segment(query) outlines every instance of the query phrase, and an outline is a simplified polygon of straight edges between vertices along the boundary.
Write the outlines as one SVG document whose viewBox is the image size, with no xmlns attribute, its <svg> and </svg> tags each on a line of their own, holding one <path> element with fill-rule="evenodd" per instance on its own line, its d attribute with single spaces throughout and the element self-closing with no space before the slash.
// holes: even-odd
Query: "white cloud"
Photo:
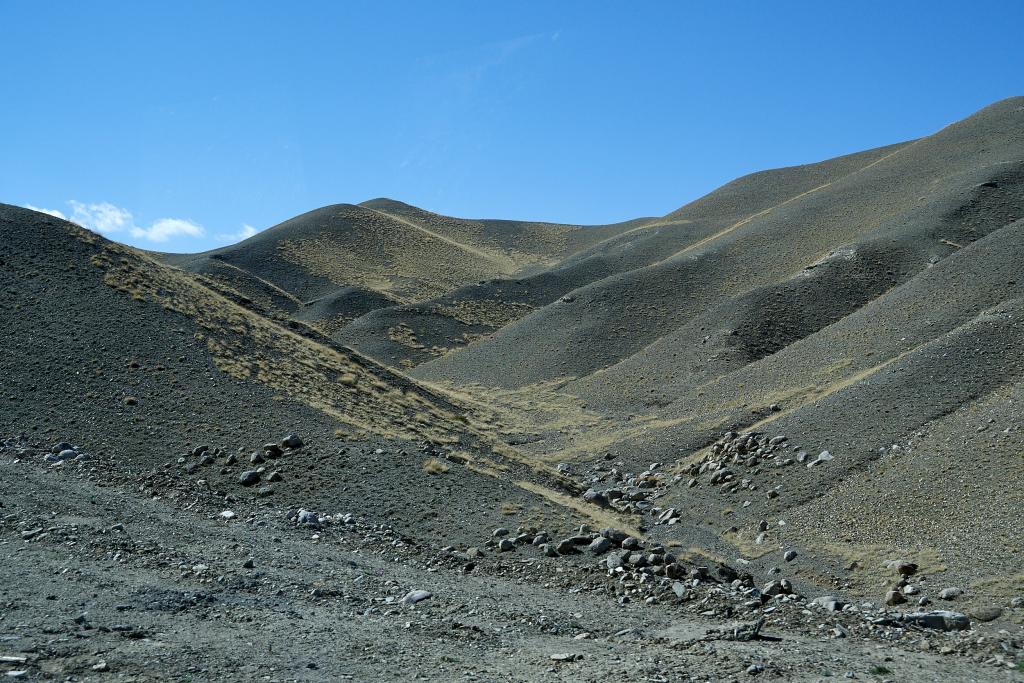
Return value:
<svg viewBox="0 0 1024 683">
<path fill-rule="evenodd" d="M 172 218 L 163 218 L 156 221 L 148 228 L 132 227 L 131 232 L 132 236 L 145 239 L 154 242 L 165 242 L 174 237 L 180 236 L 201 237 L 206 233 L 202 226 L 187 220 Z"/>
<path fill-rule="evenodd" d="M 69 203 L 73 210 L 71 220 L 80 225 L 94 231 L 102 233 L 114 233 L 134 226 L 132 214 L 127 210 L 106 202 L 86 204 L 72 199 Z"/>
<path fill-rule="evenodd" d="M 29 204 L 27 204 L 23 207 L 31 210 L 46 214 L 62 219 L 66 219 L 66 215 L 59 210 L 42 208 Z"/>
<path fill-rule="evenodd" d="M 88 203 L 72 200 L 68 202 L 72 209 L 70 220 L 93 231 L 105 234 L 127 232 L 133 237 L 153 242 L 163 243 L 177 236 L 201 237 L 206 233 L 202 226 L 189 220 L 174 218 L 160 218 L 147 227 L 136 225 L 131 212 L 108 202 Z M 36 209 L 63 218 L 60 212 Z"/>
<path fill-rule="evenodd" d="M 237 233 L 222 233 L 216 236 L 218 239 L 226 242 L 233 243 L 247 239 L 257 234 L 260 231 L 248 224 L 243 224 L 242 228 Z"/>
</svg>

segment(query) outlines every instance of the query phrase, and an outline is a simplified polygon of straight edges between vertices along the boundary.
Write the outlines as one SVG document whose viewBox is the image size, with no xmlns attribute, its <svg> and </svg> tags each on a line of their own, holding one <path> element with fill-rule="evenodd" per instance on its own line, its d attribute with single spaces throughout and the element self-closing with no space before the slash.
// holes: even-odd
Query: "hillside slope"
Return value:
<svg viewBox="0 0 1024 683">
<path fill-rule="evenodd" d="M 655 262 L 596 281 L 572 292 L 570 299 L 541 308 L 480 343 L 417 368 L 416 375 L 430 379 L 517 387 L 545 381 L 578 379 L 615 365 L 691 324 L 701 340 L 734 309 L 759 310 L 767 300 L 777 301 L 771 325 L 787 328 L 747 332 L 778 337 L 772 341 L 750 338 L 751 349 L 738 362 L 747 362 L 847 314 L 955 250 L 1020 215 L 1016 169 L 1024 157 L 1023 100 L 1018 98 L 998 103 L 931 136 L 866 157 L 777 195 L 762 187 L 776 182 L 772 174 L 745 179 L 737 193 L 785 199 L 765 208 L 754 202 L 742 218 L 733 210 L 734 221 L 696 239 L 679 241 L 675 249 Z M 621 388 L 635 398 L 636 374 L 627 368 L 628 382 Z M 723 205 L 744 206 L 730 189 Z M 979 187 L 1004 177 L 1002 188 Z M 798 296 L 787 297 L 787 290 L 802 289 Z M 806 312 L 806 302 L 814 300 L 817 306 Z M 713 202 L 714 193 L 695 206 Z M 804 189 L 824 176 L 828 181 Z M 747 315 L 746 325 L 759 325 Z"/>
</svg>

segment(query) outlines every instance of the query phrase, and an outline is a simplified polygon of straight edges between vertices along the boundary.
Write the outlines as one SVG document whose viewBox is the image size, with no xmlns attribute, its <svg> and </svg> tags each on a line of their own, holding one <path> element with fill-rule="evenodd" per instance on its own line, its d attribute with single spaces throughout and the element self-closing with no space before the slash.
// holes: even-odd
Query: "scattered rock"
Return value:
<svg viewBox="0 0 1024 683">
<path fill-rule="evenodd" d="M 612 545 L 611 541 L 607 538 L 598 536 L 600 537 L 595 539 L 589 544 L 588 549 L 593 555 L 599 555 L 608 551 Z"/>
<path fill-rule="evenodd" d="M 1003 610 L 999 607 L 991 606 L 993 607 L 981 607 L 971 610 L 970 615 L 971 617 L 980 622 L 989 622 L 999 618 L 1002 614 Z"/>
<path fill-rule="evenodd" d="M 239 482 L 244 486 L 251 486 L 260 482 L 260 474 L 255 470 L 247 470 L 242 472 L 239 478 Z"/>
<path fill-rule="evenodd" d="M 433 595 L 430 591 L 420 589 L 416 590 L 412 590 L 402 598 L 402 602 L 408 604 L 415 604 L 429 599 L 433 597 Z"/>
<path fill-rule="evenodd" d="M 942 589 L 939 593 L 939 599 L 950 601 L 955 599 L 962 595 L 963 591 L 957 587 L 949 587 Z"/>
<path fill-rule="evenodd" d="M 923 628 L 948 631 L 964 630 L 970 627 L 970 619 L 962 613 L 943 610 L 936 611 L 911 613 L 904 615 L 904 621 Z"/>
<path fill-rule="evenodd" d="M 817 458 L 813 461 L 807 464 L 807 468 L 811 468 L 834 459 L 834 456 L 830 452 L 826 450 L 821 452 Z"/>
<path fill-rule="evenodd" d="M 791 549 L 784 553 L 783 558 L 786 562 L 790 562 L 796 559 L 798 555 L 797 551 Z"/>
<path fill-rule="evenodd" d="M 498 544 L 498 550 L 502 552 L 509 552 L 514 550 L 516 546 L 514 542 L 507 538 L 503 538 Z"/>
<path fill-rule="evenodd" d="M 550 659 L 555 662 L 562 663 L 566 663 L 575 661 L 578 659 L 582 659 L 584 656 L 572 653 L 559 653 L 550 655 Z"/>
<path fill-rule="evenodd" d="M 294 434 L 290 434 L 281 439 L 281 447 L 295 450 L 294 449 L 302 448 L 304 444 L 303 440 L 298 436 Z"/>
<path fill-rule="evenodd" d="M 895 569 L 901 576 L 908 577 L 913 575 L 917 572 L 919 567 L 916 563 L 904 561 L 897 561 L 895 564 Z"/>
<path fill-rule="evenodd" d="M 886 592 L 885 599 L 885 604 L 889 606 L 893 606 L 905 603 L 906 602 L 906 598 L 900 590 L 893 588 Z"/>
<path fill-rule="evenodd" d="M 812 604 L 818 605 L 829 611 L 841 611 L 848 604 L 840 598 L 832 595 L 824 595 L 816 598 L 812 600 Z"/>
</svg>

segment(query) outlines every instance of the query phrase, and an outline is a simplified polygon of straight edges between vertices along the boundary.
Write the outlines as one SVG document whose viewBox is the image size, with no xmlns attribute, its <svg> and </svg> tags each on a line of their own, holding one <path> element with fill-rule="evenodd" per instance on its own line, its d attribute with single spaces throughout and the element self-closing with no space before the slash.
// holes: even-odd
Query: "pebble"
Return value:
<svg viewBox="0 0 1024 683">
<path fill-rule="evenodd" d="M 941 590 L 939 594 L 940 599 L 949 601 L 953 600 L 962 595 L 963 591 L 957 587 L 948 587 Z"/>
<path fill-rule="evenodd" d="M 297 449 L 304 446 L 303 440 L 298 436 L 294 434 L 289 434 L 281 440 L 281 446 L 290 449 Z"/>
<path fill-rule="evenodd" d="M 989 622 L 999 618 L 1002 614 L 1002 608 L 998 607 L 982 607 L 973 609 L 969 615 L 979 622 Z"/>
<path fill-rule="evenodd" d="M 502 552 L 509 552 L 515 550 L 515 545 L 513 541 L 507 538 L 503 538 L 498 545 L 498 550 Z"/>
<path fill-rule="evenodd" d="M 576 552 L 576 544 L 573 539 L 565 539 L 559 542 L 555 548 L 558 554 L 570 554 Z"/>
<path fill-rule="evenodd" d="M 902 592 L 896 589 L 891 589 L 885 593 L 885 605 L 892 606 L 905 603 L 906 599 Z"/>
<path fill-rule="evenodd" d="M 593 555 L 599 555 L 608 551 L 611 547 L 612 543 L 608 538 L 602 537 L 598 537 L 589 544 L 588 549 Z"/>
<path fill-rule="evenodd" d="M 784 553 L 783 558 L 786 562 L 790 562 L 796 559 L 798 553 L 794 550 L 789 550 Z"/>
<path fill-rule="evenodd" d="M 496 538 L 506 536 L 510 533 L 509 529 L 503 527 L 499 527 L 493 531 L 492 536 Z"/>
<path fill-rule="evenodd" d="M 578 659 L 582 659 L 582 655 L 578 655 L 573 653 L 559 653 L 550 655 L 550 660 L 561 663 L 572 662 Z"/>
<path fill-rule="evenodd" d="M 910 623 L 920 627 L 947 631 L 964 630 L 970 627 L 970 619 L 962 613 L 942 610 L 937 611 L 912 613 L 904 615 L 904 620 Z"/>
<path fill-rule="evenodd" d="M 255 567 L 255 563 L 253 558 L 247 558 L 243 564 L 243 568 L 248 569 L 252 569 Z"/>
<path fill-rule="evenodd" d="M 820 606 L 830 611 L 841 611 L 848 604 L 836 596 L 830 595 L 825 595 L 814 599 L 812 603 Z"/>
<path fill-rule="evenodd" d="M 236 518 L 236 513 L 230 510 L 226 510 L 219 513 L 219 517 L 226 520 L 230 520 Z"/>
<path fill-rule="evenodd" d="M 239 478 L 239 482 L 244 486 L 249 486 L 254 485 L 260 481 L 260 475 L 254 470 L 247 470 L 242 472 Z"/>
<path fill-rule="evenodd" d="M 817 458 L 813 461 L 807 464 L 807 467 L 810 468 L 814 467 L 822 463 L 830 461 L 834 459 L 830 452 L 826 450 L 821 452 Z"/>
<path fill-rule="evenodd" d="M 430 591 L 420 589 L 411 591 L 403 597 L 402 602 L 408 604 L 416 604 L 433 597 L 433 595 Z"/>
</svg>

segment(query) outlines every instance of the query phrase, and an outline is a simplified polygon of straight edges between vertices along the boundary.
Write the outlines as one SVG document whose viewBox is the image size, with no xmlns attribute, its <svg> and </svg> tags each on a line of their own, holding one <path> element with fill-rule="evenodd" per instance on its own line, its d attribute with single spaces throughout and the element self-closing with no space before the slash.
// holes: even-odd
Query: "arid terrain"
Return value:
<svg viewBox="0 0 1024 683">
<path fill-rule="evenodd" d="M 163 254 L 126 247 L 60 218 L 0 204 L 0 479 L 0 674 L 17 680 L 520 681 L 1014 681 L 1024 677 L 1024 99 L 1012 97 L 922 138 L 829 160 L 743 176 L 665 216 L 597 226 L 446 217 L 387 198 L 315 209 L 231 246 L 200 254 Z"/>
</svg>

